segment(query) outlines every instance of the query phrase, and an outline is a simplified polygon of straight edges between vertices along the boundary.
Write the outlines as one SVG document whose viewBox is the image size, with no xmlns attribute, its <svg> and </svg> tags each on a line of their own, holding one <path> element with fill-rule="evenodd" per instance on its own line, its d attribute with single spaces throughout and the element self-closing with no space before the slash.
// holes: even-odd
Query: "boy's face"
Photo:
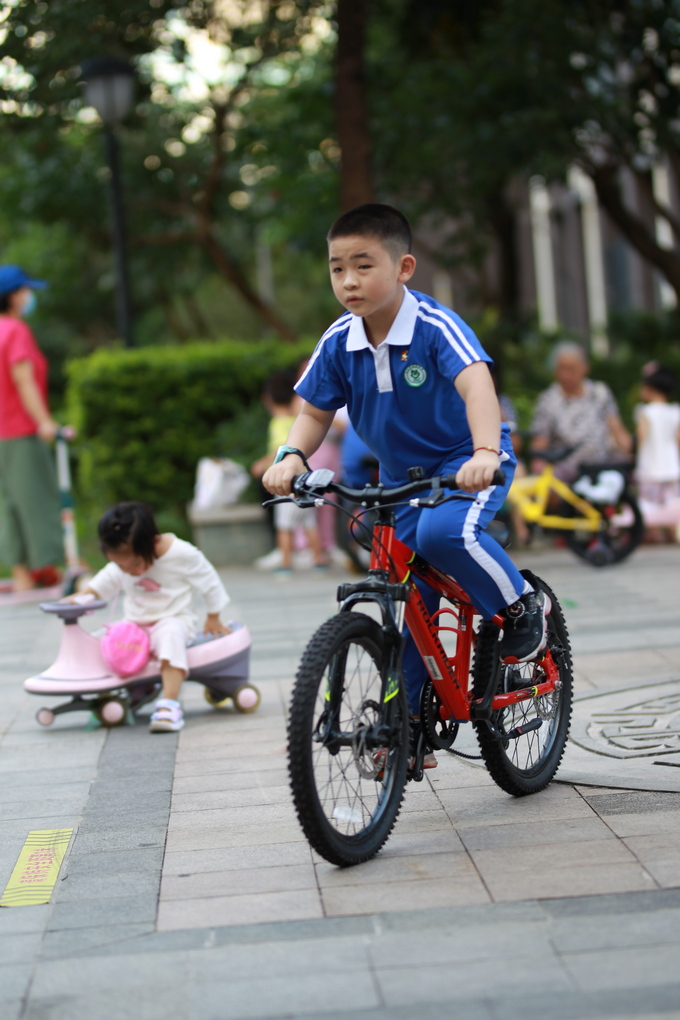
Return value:
<svg viewBox="0 0 680 1020">
<path fill-rule="evenodd" d="M 375 312 L 390 310 L 393 304 L 397 308 L 401 302 L 403 286 L 411 277 L 415 268 L 415 258 L 409 254 L 401 255 L 395 260 L 387 248 L 375 236 L 351 235 L 334 239 L 329 244 L 329 261 L 331 281 L 335 296 L 343 306 L 357 316 L 369 317 Z"/>
</svg>

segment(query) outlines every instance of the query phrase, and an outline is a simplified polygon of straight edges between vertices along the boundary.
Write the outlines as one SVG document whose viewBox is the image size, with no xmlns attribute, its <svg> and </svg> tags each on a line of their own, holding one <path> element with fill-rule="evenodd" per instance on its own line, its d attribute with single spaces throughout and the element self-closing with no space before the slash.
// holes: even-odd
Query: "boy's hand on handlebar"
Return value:
<svg viewBox="0 0 680 1020">
<path fill-rule="evenodd" d="M 474 453 L 472 458 L 465 462 L 457 472 L 456 480 L 460 489 L 467 492 L 476 492 L 487 488 L 492 482 L 494 474 L 499 467 L 500 459 L 496 453 L 486 450 L 479 450 Z"/>
<path fill-rule="evenodd" d="M 293 478 L 307 470 L 303 461 L 297 454 L 289 454 L 277 464 L 272 465 L 265 473 L 262 480 L 264 487 L 275 496 L 287 496 L 291 494 Z"/>
<path fill-rule="evenodd" d="M 210 634 L 214 636 L 222 636 L 233 632 L 231 628 L 221 622 L 219 614 L 208 614 L 204 626 L 203 634 Z"/>
</svg>

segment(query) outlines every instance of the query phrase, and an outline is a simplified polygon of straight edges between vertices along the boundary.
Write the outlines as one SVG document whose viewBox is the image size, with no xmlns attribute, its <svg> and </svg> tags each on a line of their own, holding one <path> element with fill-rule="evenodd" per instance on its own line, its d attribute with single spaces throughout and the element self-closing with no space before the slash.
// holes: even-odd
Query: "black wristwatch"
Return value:
<svg viewBox="0 0 680 1020">
<path fill-rule="evenodd" d="M 311 470 L 310 466 L 303 452 L 297 448 L 286 445 L 281 445 L 278 449 L 273 463 L 276 464 L 283 460 L 288 454 L 296 454 L 301 458 L 307 470 Z"/>
</svg>

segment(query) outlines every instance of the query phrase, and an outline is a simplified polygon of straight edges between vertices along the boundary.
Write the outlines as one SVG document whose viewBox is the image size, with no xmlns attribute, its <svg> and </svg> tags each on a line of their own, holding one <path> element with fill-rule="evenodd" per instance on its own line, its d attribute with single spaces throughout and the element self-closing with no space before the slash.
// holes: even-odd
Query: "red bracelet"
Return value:
<svg viewBox="0 0 680 1020">
<path fill-rule="evenodd" d="M 494 449 L 493 447 L 487 446 L 484 446 L 473 449 L 473 454 L 481 450 L 492 452 L 500 457 L 501 454 L 499 450 Z"/>
</svg>

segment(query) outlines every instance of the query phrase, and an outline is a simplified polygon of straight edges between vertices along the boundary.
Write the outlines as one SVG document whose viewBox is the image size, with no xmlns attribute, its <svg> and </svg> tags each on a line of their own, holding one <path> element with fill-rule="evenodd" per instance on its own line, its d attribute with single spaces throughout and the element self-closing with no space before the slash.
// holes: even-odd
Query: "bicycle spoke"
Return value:
<svg viewBox="0 0 680 1020">
<path fill-rule="evenodd" d="M 358 613 L 342 613 L 325 624 L 311 642 L 304 654 L 293 695 L 289 725 L 289 766 L 293 793 L 301 825 L 315 849 L 333 863 L 355 863 L 373 856 L 390 833 L 401 804 L 406 771 L 407 745 L 407 716 L 403 693 L 386 707 L 382 702 L 383 636 L 378 623 Z M 382 751 L 376 732 L 393 732 L 378 764 L 374 757 Z"/>
<path fill-rule="evenodd" d="M 523 730 L 520 735 L 499 739 L 488 730 L 483 722 L 475 724 L 481 751 L 492 777 L 506 791 L 515 795 L 524 795 L 544 788 L 552 778 L 560 762 L 567 739 L 571 711 L 572 681 L 568 638 L 562 613 L 556 598 L 543 582 L 533 579 L 547 590 L 553 607 L 548 620 L 548 644 L 558 669 L 559 687 L 553 692 L 508 706 L 493 714 L 494 725 L 501 735 Z M 548 676 L 540 661 L 496 667 L 498 671 L 494 690 L 505 693 L 545 682 Z M 491 680 L 490 673 L 497 661 L 493 654 L 498 632 L 492 624 L 481 627 L 475 656 L 473 694 L 482 698 Z"/>
</svg>

